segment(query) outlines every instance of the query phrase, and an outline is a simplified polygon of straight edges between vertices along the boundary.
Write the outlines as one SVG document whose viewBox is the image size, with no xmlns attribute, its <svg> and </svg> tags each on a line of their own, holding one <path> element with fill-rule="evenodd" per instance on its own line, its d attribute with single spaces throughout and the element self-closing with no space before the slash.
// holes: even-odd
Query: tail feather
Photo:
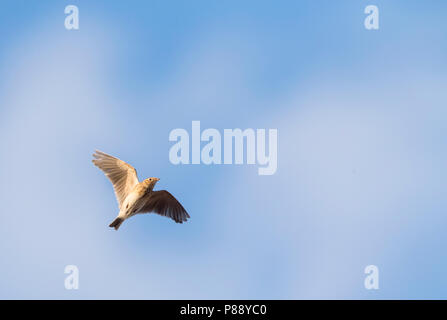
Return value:
<svg viewBox="0 0 447 320">
<path fill-rule="evenodd" d="M 108 226 L 111 227 L 115 228 L 115 230 L 118 230 L 121 224 L 123 223 L 124 219 L 120 218 L 117 218 Z"/>
</svg>

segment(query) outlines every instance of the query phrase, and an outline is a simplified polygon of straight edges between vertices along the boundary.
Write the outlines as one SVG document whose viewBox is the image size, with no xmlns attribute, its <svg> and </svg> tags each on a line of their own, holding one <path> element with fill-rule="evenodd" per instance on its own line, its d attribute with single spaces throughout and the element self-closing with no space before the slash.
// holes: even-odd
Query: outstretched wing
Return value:
<svg viewBox="0 0 447 320">
<path fill-rule="evenodd" d="M 169 217 L 178 223 L 182 223 L 187 221 L 190 217 L 184 208 L 176 198 L 166 190 L 161 190 L 157 191 L 154 191 L 148 194 L 143 198 L 144 204 L 142 208 L 135 213 L 146 213 L 153 212 L 163 216 Z"/>
<path fill-rule="evenodd" d="M 136 171 L 132 166 L 123 161 L 119 159 L 102 152 L 96 150 L 93 156 L 95 159 L 91 161 L 103 171 L 108 178 L 112 182 L 117 200 L 120 208 L 123 202 L 127 196 L 138 183 L 139 183 Z"/>
</svg>

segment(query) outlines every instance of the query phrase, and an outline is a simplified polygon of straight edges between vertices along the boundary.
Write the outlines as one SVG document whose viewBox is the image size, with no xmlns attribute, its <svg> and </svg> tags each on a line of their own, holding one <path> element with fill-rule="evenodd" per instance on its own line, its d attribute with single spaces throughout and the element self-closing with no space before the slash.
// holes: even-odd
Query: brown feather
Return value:
<svg viewBox="0 0 447 320">
<path fill-rule="evenodd" d="M 145 204 L 135 213 L 146 213 L 153 212 L 163 216 L 169 217 L 178 223 L 182 223 L 187 221 L 187 219 L 191 217 L 189 215 L 179 201 L 171 194 L 165 190 L 160 190 L 151 192 L 145 196 L 142 200 Z"/>
<path fill-rule="evenodd" d="M 123 161 L 119 159 L 97 150 L 93 155 L 95 159 L 91 161 L 99 168 L 100 168 L 111 182 L 112 182 L 117 200 L 120 208 L 126 197 L 139 182 L 135 168 Z"/>
</svg>

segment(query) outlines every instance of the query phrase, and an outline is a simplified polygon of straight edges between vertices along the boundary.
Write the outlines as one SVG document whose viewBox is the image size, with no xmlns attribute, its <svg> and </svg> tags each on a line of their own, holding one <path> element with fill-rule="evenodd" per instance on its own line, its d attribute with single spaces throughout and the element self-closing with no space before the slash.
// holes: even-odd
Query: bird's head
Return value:
<svg viewBox="0 0 447 320">
<path fill-rule="evenodd" d="M 161 179 L 158 178 L 153 177 L 146 179 L 145 178 L 145 182 L 150 190 L 152 190 L 157 182 Z"/>
</svg>

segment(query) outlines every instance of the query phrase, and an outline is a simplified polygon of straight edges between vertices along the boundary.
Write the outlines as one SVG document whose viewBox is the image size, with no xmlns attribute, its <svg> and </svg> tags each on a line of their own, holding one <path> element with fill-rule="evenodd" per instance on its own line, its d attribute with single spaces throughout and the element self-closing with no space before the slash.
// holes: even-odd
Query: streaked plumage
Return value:
<svg viewBox="0 0 447 320">
<path fill-rule="evenodd" d="M 100 151 L 96 151 L 93 155 L 95 159 L 91 161 L 106 174 L 113 185 L 118 204 L 120 210 L 118 216 L 109 226 L 114 227 L 117 231 L 123 221 L 136 214 L 153 212 L 163 216 L 169 217 L 178 223 L 186 222 L 190 217 L 179 201 L 166 190 L 153 191 L 154 186 L 161 179 L 155 178 L 149 178 L 139 183 L 136 170 L 129 164 L 121 160 Z"/>
</svg>

